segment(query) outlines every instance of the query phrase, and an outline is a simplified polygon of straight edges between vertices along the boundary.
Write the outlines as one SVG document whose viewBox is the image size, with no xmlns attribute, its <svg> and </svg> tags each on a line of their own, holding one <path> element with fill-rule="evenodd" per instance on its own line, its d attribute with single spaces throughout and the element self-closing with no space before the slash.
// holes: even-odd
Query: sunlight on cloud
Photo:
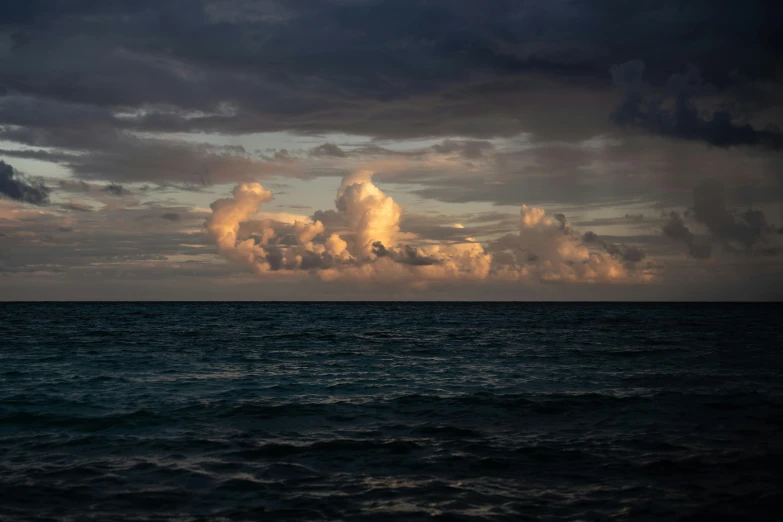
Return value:
<svg viewBox="0 0 783 522">
<path fill-rule="evenodd" d="M 618 255 L 622 250 L 593 251 L 581 235 L 574 231 L 561 213 L 548 218 L 544 209 L 522 205 L 518 235 L 510 234 L 483 245 L 471 240 L 460 243 L 426 242 L 414 234 L 401 235 L 399 226 L 404 209 L 372 182 L 373 170 L 359 170 L 345 177 L 338 190 L 334 210 L 315 212 L 314 218 L 290 221 L 261 211 L 262 204 L 272 201 L 273 194 L 257 183 L 246 183 L 235 186 L 231 197 L 215 201 L 205 226 L 223 256 L 259 274 L 308 271 L 325 280 L 375 281 L 423 286 L 430 282 L 493 280 L 536 282 L 646 282 L 653 280 L 652 270 L 638 266 L 644 255 L 631 260 Z M 452 228 L 463 228 L 459 223 Z"/>
</svg>

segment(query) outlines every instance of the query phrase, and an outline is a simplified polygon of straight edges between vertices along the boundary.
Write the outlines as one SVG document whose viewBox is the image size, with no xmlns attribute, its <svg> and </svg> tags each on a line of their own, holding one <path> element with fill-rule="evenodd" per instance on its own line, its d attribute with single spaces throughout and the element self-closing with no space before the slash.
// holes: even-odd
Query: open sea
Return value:
<svg viewBox="0 0 783 522">
<path fill-rule="evenodd" d="M 764 304 L 346 303 L 0 303 L 0 520 L 227 520 L 476 521 L 573 520 L 783 521 L 783 306 Z"/>
</svg>

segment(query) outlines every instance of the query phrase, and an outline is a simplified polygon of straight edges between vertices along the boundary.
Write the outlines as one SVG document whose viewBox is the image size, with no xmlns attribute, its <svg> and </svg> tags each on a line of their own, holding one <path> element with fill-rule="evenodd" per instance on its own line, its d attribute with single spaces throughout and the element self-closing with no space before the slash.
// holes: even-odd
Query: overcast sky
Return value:
<svg viewBox="0 0 783 522">
<path fill-rule="evenodd" d="M 0 3 L 0 299 L 371 299 L 734 300 L 783 298 L 783 18 L 774 1 L 484 0 L 31 0 Z"/>
</svg>

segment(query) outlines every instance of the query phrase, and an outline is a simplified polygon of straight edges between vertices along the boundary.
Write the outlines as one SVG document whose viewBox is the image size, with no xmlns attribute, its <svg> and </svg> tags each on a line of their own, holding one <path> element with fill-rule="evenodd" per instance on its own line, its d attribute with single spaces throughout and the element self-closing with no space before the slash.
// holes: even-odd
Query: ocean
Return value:
<svg viewBox="0 0 783 522">
<path fill-rule="evenodd" d="M 564 520 L 779 520 L 783 497 L 783 306 L 764 304 L 469 303 L 0 303 L 0 520 L 292 520 L 411 521 Z"/>
</svg>

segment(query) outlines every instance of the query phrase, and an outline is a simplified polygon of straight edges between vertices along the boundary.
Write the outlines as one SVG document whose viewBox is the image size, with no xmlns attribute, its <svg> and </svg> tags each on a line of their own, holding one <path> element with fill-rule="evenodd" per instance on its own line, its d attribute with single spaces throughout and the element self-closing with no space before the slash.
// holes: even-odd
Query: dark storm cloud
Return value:
<svg viewBox="0 0 783 522">
<path fill-rule="evenodd" d="M 180 221 L 181 217 L 180 213 L 174 212 L 168 212 L 161 215 L 161 218 L 169 221 L 176 222 Z"/>
<path fill-rule="evenodd" d="M 703 141 L 718 147 L 745 146 L 759 146 L 771 149 L 783 148 L 783 133 L 776 127 L 757 129 L 747 123 L 736 123 L 730 104 L 734 100 L 722 102 L 722 107 L 707 114 L 699 110 L 696 101 L 699 97 L 714 96 L 718 94 L 715 86 L 705 82 L 699 70 L 692 66 L 684 73 L 676 73 L 669 78 L 662 96 L 646 97 L 647 85 L 643 82 L 644 62 L 638 59 L 611 67 L 611 73 L 614 84 L 624 87 L 624 97 L 610 117 L 618 124 L 636 126 L 653 133 L 683 139 Z M 670 108 L 664 107 L 668 103 L 672 104 Z"/>
<path fill-rule="evenodd" d="M 518 69 L 569 69 L 570 54 L 578 55 L 576 47 L 540 58 L 529 55 L 541 45 L 541 36 L 528 42 L 522 33 L 534 25 L 531 15 L 550 24 L 560 34 L 575 21 L 544 9 L 521 12 L 516 1 L 494 1 L 490 7 L 474 2 L 420 2 L 412 0 L 361 2 L 265 2 L 287 6 L 290 15 L 284 20 L 225 17 L 226 2 L 175 0 L 156 3 L 111 2 L 111 9 L 89 2 L 72 9 L 39 7 L 41 15 L 20 17 L 12 12 L 5 17 L 14 36 L 13 58 L 40 56 L 56 41 L 61 47 L 41 65 L 62 63 L 82 73 L 79 77 L 60 78 L 57 69 L 48 72 L 45 67 L 32 71 L 14 59 L 5 82 L 12 91 L 22 86 L 21 73 L 25 73 L 25 87 L 39 95 L 108 106 L 166 103 L 183 108 L 214 109 L 219 99 L 235 99 L 248 108 L 283 115 L 332 108 L 349 92 L 354 97 L 389 100 L 434 89 L 448 82 L 464 79 L 471 68 L 512 72 Z M 219 82 L 240 73 L 246 77 L 244 82 Z M 83 45 L 84 38 L 105 44 L 100 47 Z M 232 2 L 234 11 L 253 2 Z M 258 96 L 254 88 L 274 97 Z M 94 82 L 102 71 L 101 82 Z"/>
<path fill-rule="evenodd" d="M 738 70 L 751 80 L 775 79 L 781 16 L 765 2 L 682 2 L 670 0 L 643 5 L 615 0 L 528 2 L 497 0 L 490 3 L 464 0 L 290 1 L 232 1 L 186 0 L 90 2 L 4 2 L 0 12 L 1 25 L 8 44 L 1 48 L 0 84 L 11 94 L 91 106 L 80 118 L 110 121 L 106 108 L 130 114 L 125 124 L 151 130 L 205 130 L 240 132 L 289 129 L 310 132 L 333 130 L 388 136 L 446 135 L 494 135 L 536 129 L 529 119 L 520 122 L 517 117 L 533 108 L 515 94 L 530 89 L 526 74 L 560 79 L 569 86 L 586 87 L 604 85 L 607 68 L 637 56 L 646 61 L 653 82 L 690 63 L 698 65 L 721 87 L 733 82 L 728 72 Z M 65 116 L 55 111 L 46 117 L 62 121 Z"/>
<path fill-rule="evenodd" d="M 614 148 L 605 153 L 560 144 L 623 131 L 605 118 L 616 101 L 607 72 L 615 63 L 614 80 L 625 89 L 625 98 L 615 112 L 615 121 L 696 146 L 703 142 L 726 147 L 736 145 L 777 146 L 778 132 L 763 126 L 749 126 L 744 117 L 780 107 L 781 10 L 764 1 L 628 2 L 624 0 L 555 0 L 548 2 L 441 0 L 231 0 L 81 0 L 74 2 L 27 1 L 0 4 L 0 139 L 28 146 L 25 150 L 4 149 L 5 155 L 59 162 L 81 178 L 109 183 L 178 182 L 177 188 L 295 173 L 296 157 L 282 154 L 259 158 L 239 148 L 190 143 L 166 137 L 163 132 L 245 133 L 267 131 L 356 133 L 381 138 L 437 137 L 440 141 L 426 151 L 491 163 L 480 175 L 459 177 L 446 173 L 411 174 L 410 181 L 421 183 L 417 195 L 449 202 L 608 204 L 654 199 L 650 187 L 665 169 L 679 190 L 689 168 L 673 168 L 656 156 L 643 165 L 638 151 Z M 375 144 L 354 148 L 326 142 L 312 151 L 315 156 L 339 159 L 373 154 L 412 158 L 418 153 L 394 151 Z M 492 147 L 486 138 L 522 134 L 548 146 L 516 153 Z M 716 107 L 695 111 L 706 98 L 717 98 Z M 639 149 L 669 147 L 645 140 Z M 433 235 L 467 234 L 442 228 Z M 661 97 L 664 88 L 665 104 L 649 103 Z"/>
<path fill-rule="evenodd" d="M 10 165 L 0 159 L 0 195 L 22 202 L 40 205 L 48 203 L 50 189 L 41 182 L 27 179 L 19 173 Z"/>
<path fill-rule="evenodd" d="M 347 156 L 347 153 L 338 146 L 332 143 L 325 143 L 311 150 L 311 154 L 315 156 L 321 156 L 343 158 Z"/>
<path fill-rule="evenodd" d="M 104 187 L 103 191 L 113 196 L 118 197 L 129 195 L 131 192 L 121 185 L 119 184 L 113 183 Z"/>
</svg>

